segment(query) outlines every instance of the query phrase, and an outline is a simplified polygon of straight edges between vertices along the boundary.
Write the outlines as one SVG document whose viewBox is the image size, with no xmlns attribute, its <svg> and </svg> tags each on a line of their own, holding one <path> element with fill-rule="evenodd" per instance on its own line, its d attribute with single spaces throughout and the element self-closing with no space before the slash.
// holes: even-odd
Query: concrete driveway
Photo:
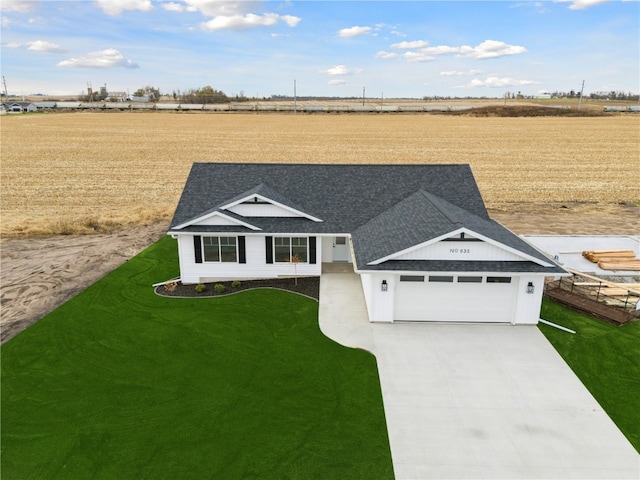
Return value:
<svg viewBox="0 0 640 480">
<path fill-rule="evenodd" d="M 397 479 L 462 478 L 577 478 L 640 479 L 640 457 L 623 435 L 537 328 L 533 326 L 435 324 L 431 323 L 370 324 L 367 320 L 363 296 L 358 277 L 352 273 L 326 273 L 321 278 L 319 316 L 320 328 L 327 336 L 344 345 L 370 350 L 377 359 L 394 468 Z"/>
</svg>

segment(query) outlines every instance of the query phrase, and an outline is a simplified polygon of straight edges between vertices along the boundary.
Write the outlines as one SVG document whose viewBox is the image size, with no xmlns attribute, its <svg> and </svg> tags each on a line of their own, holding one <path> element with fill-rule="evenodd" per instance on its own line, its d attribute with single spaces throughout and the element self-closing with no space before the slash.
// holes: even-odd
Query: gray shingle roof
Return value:
<svg viewBox="0 0 640 480">
<path fill-rule="evenodd" d="M 274 189 L 264 183 L 262 183 L 252 188 L 225 202 L 218 207 L 221 207 L 252 196 L 259 195 L 278 203 L 282 204 L 299 211 L 304 211 L 304 207 L 303 207 Z M 311 212 L 304 212 L 312 216 L 316 216 Z"/>
<path fill-rule="evenodd" d="M 318 222 L 303 218 L 246 217 L 245 221 L 261 229 L 261 233 L 352 234 L 358 268 L 367 269 L 367 263 L 464 227 L 544 261 L 553 263 L 541 253 L 511 232 L 490 219 L 469 165 L 356 165 L 300 164 L 214 163 L 194 163 L 171 223 L 170 232 L 252 232 L 247 227 L 177 227 L 219 209 L 223 206 L 253 194 L 258 194 L 323 220 Z M 386 262 L 370 269 L 395 269 L 398 264 Z"/>
<path fill-rule="evenodd" d="M 498 223 L 488 218 L 483 218 L 422 190 L 420 190 L 376 217 L 353 232 L 352 237 L 358 267 L 364 269 L 369 263 L 425 242 L 454 232 L 463 227 L 535 258 L 551 263 L 549 259 L 525 241 Z M 377 269 L 384 269 L 380 265 Z"/>
<path fill-rule="evenodd" d="M 281 196 L 296 202 L 295 208 L 323 219 L 323 223 L 316 223 L 317 233 L 350 232 L 422 188 L 480 216 L 488 218 L 485 207 L 470 169 L 469 165 L 360 165 L 274 164 L 194 163 L 171 223 L 171 229 L 233 200 L 264 183 Z M 260 218 L 249 222 L 262 228 L 261 221 L 265 226 L 264 230 L 268 231 L 269 218 Z"/>
</svg>

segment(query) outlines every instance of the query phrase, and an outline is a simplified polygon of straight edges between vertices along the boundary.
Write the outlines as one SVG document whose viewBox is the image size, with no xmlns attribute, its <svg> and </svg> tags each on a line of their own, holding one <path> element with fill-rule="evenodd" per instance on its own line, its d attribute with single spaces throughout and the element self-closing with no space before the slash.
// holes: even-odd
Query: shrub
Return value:
<svg viewBox="0 0 640 480">
<path fill-rule="evenodd" d="M 164 288 L 166 292 L 171 292 L 175 291 L 178 285 L 178 283 L 174 281 L 168 281 L 164 284 Z"/>
<path fill-rule="evenodd" d="M 231 285 L 234 288 L 239 288 L 241 286 L 241 282 L 237 280 L 234 280 Z"/>
<path fill-rule="evenodd" d="M 195 290 L 197 293 L 201 293 L 205 291 L 206 289 L 206 285 L 202 284 L 198 284 L 195 286 Z"/>
<path fill-rule="evenodd" d="M 217 293 L 223 293 L 226 289 L 226 287 L 222 284 L 216 284 L 214 287 L 214 291 Z"/>
</svg>

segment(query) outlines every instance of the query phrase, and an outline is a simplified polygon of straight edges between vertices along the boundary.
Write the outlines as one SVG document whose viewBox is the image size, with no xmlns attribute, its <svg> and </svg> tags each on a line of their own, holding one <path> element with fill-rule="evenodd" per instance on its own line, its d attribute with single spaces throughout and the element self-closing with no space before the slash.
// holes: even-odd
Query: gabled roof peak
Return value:
<svg viewBox="0 0 640 480">
<path fill-rule="evenodd" d="M 265 203 L 269 203 L 277 206 L 296 216 L 306 218 L 315 222 L 322 222 L 321 219 L 305 211 L 305 207 L 300 206 L 296 203 L 265 183 L 263 182 L 254 187 L 238 195 L 218 206 L 218 209 L 231 211 L 236 206 L 243 203 L 249 203 L 252 201 L 261 201 Z"/>
<path fill-rule="evenodd" d="M 447 201 L 422 189 L 417 192 L 425 196 L 431 205 L 437 209 L 443 216 L 449 220 L 452 224 L 462 226 L 463 224 L 462 220 L 455 210 L 465 211 Z"/>
</svg>

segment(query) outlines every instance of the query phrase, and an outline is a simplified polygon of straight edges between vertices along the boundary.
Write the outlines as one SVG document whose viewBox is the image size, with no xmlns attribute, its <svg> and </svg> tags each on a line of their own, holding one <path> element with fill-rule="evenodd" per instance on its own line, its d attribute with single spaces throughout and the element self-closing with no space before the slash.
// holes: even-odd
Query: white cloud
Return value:
<svg viewBox="0 0 640 480">
<path fill-rule="evenodd" d="M 223 30 L 227 29 L 238 30 L 257 27 L 267 27 L 275 25 L 278 21 L 282 21 L 291 27 L 295 27 L 299 23 L 301 18 L 287 15 L 283 16 L 273 13 L 266 13 L 262 15 L 258 15 L 251 13 L 243 15 L 224 16 L 220 15 L 215 17 L 208 21 L 201 24 L 204 29 L 209 30 Z"/>
<path fill-rule="evenodd" d="M 462 53 L 466 56 L 479 59 L 495 58 L 510 55 L 514 55 L 526 53 L 527 49 L 521 46 L 509 45 L 500 41 L 490 40 L 486 40 L 467 52 L 466 48 Z"/>
<path fill-rule="evenodd" d="M 331 67 L 328 69 L 320 72 L 331 76 L 343 75 L 347 75 L 353 73 L 344 65 L 338 65 Z"/>
<path fill-rule="evenodd" d="M 82 57 L 74 57 L 70 59 L 62 61 L 57 64 L 58 67 L 91 68 L 101 69 L 121 67 L 131 69 L 140 67 L 135 63 L 125 57 L 117 49 L 106 49 L 101 51 L 91 52 Z"/>
<path fill-rule="evenodd" d="M 440 55 L 449 54 L 460 53 L 462 47 L 455 47 L 443 45 L 438 46 L 423 48 L 421 52 L 433 55 Z"/>
<path fill-rule="evenodd" d="M 366 35 L 371 32 L 372 28 L 367 26 L 353 26 L 353 27 L 341 29 L 338 33 L 339 37 L 348 38 Z"/>
<path fill-rule="evenodd" d="M 207 30 L 219 30 L 230 29 L 235 30 L 263 26 L 272 26 L 276 24 L 278 20 L 278 15 L 271 13 L 260 15 L 250 13 L 245 15 L 239 15 L 225 16 L 219 15 L 206 22 L 202 23 L 202 27 Z"/>
<path fill-rule="evenodd" d="M 475 75 L 482 72 L 480 70 L 470 69 L 472 70 L 464 71 L 444 71 L 440 72 L 441 77 L 442 76 L 462 76 Z"/>
<path fill-rule="evenodd" d="M 347 86 L 347 82 L 345 80 L 339 79 L 333 79 L 328 82 L 328 85 L 335 86 Z"/>
<path fill-rule="evenodd" d="M 153 6 L 150 0 L 96 0 L 96 2 L 101 9 L 107 14 L 113 16 L 119 15 L 126 10 L 137 10 L 147 12 L 153 9 Z"/>
<path fill-rule="evenodd" d="M 59 45 L 50 42 L 39 40 L 27 43 L 29 51 L 30 50 L 49 53 L 63 53 L 67 50 L 62 49 Z"/>
<path fill-rule="evenodd" d="M 380 51 L 376 53 L 375 57 L 378 58 L 387 59 L 398 58 L 399 54 L 394 52 Z"/>
<path fill-rule="evenodd" d="M 302 18 L 290 15 L 281 15 L 274 13 L 257 14 L 253 12 L 260 7 L 262 2 L 248 1 L 204 0 L 183 0 L 179 2 L 173 1 L 161 4 L 165 10 L 179 12 L 183 11 L 194 12 L 199 12 L 210 19 L 200 24 L 203 29 L 212 31 L 219 30 L 240 30 L 258 27 L 268 27 L 276 25 L 280 21 L 291 27 L 297 26 Z"/>
<path fill-rule="evenodd" d="M 473 47 L 468 45 L 458 46 L 453 46 L 441 45 L 430 47 L 424 47 L 418 51 L 427 55 L 435 55 L 456 54 L 462 57 L 468 57 L 478 59 L 483 59 L 496 58 L 504 56 L 522 54 L 527 52 L 525 47 L 514 45 L 510 45 L 500 41 L 491 40 L 487 40 Z"/>
<path fill-rule="evenodd" d="M 488 87 L 495 88 L 536 84 L 537 82 L 529 80 L 520 80 L 508 77 L 487 76 L 484 80 L 478 79 L 473 79 L 466 87 Z"/>
<path fill-rule="evenodd" d="M 406 60 L 413 63 L 422 62 L 427 62 L 435 60 L 435 57 L 429 55 L 421 52 L 407 52 L 403 54 L 403 55 Z"/>
<path fill-rule="evenodd" d="M 558 0 L 561 2 L 569 2 L 572 4 L 568 8 L 572 10 L 581 10 L 589 8 L 600 4 L 608 2 L 612 0 Z"/>
<path fill-rule="evenodd" d="M 288 15 L 284 15 L 280 17 L 288 26 L 293 27 L 297 26 L 298 24 L 302 19 L 299 17 Z"/>
<path fill-rule="evenodd" d="M 391 48 L 398 49 L 416 49 L 423 48 L 428 46 L 428 42 L 420 40 L 416 41 L 405 41 L 397 43 L 391 45 Z"/>
<path fill-rule="evenodd" d="M 24 13 L 28 13 L 31 11 L 32 7 L 36 6 L 38 2 L 31 0 L 3 0 L 0 3 L 0 10 L 6 12 Z"/>
<path fill-rule="evenodd" d="M 185 11 L 187 7 L 183 4 L 178 3 L 174 2 L 163 2 L 161 5 L 162 8 L 167 11 L 180 12 Z"/>
<path fill-rule="evenodd" d="M 66 50 L 63 49 L 57 44 L 41 40 L 38 40 L 30 42 L 24 43 L 14 42 L 10 42 L 5 45 L 6 48 L 23 48 L 25 47 L 29 50 L 42 52 L 49 53 L 64 53 Z"/>
<path fill-rule="evenodd" d="M 251 1 L 237 1 L 215 0 L 183 0 L 182 2 L 185 6 L 185 10 L 193 12 L 198 11 L 208 17 L 245 15 L 254 11 L 260 6 L 261 2 Z"/>
</svg>

